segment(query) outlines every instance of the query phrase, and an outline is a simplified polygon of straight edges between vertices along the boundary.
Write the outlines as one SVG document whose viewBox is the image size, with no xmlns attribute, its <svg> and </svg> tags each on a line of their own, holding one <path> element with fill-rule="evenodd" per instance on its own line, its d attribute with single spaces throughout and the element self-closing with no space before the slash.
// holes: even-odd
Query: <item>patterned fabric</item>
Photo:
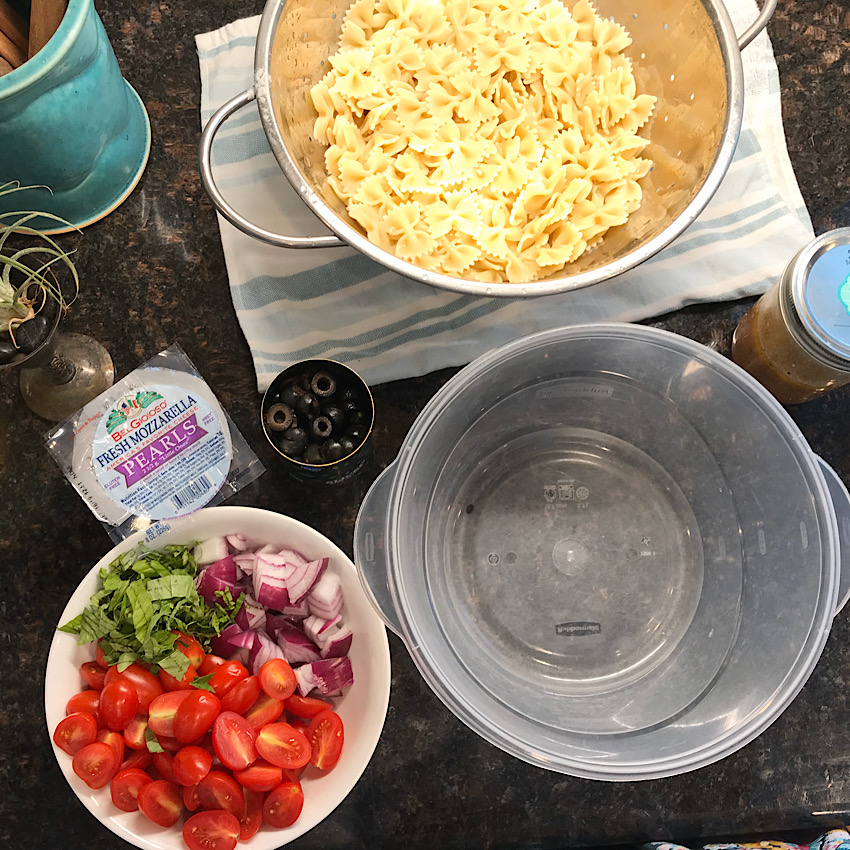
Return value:
<svg viewBox="0 0 850 850">
<path fill-rule="evenodd" d="M 633 321 L 667 312 L 691 303 L 732 299 L 762 292 L 777 278 L 794 253 L 812 238 L 812 228 L 789 161 L 782 124 L 778 74 L 769 39 L 764 32 L 742 52 L 746 90 L 743 128 L 731 167 L 718 192 L 694 224 L 658 256 L 618 278 L 579 291 L 536 299 L 495 299 L 444 292 L 399 276 L 349 248 L 298 250 L 274 248 L 248 237 L 218 217 L 233 303 L 253 356 L 259 389 L 264 390 L 275 375 L 293 361 L 324 356 L 350 364 L 371 383 L 425 374 L 436 369 L 464 364 L 493 347 L 535 331 L 588 321 Z M 214 174 L 221 190 L 236 208 L 260 225 L 293 237 L 327 232 L 289 185 L 270 150 L 254 103 L 230 118 L 218 134 L 213 150 Z M 260 18 L 252 17 L 196 37 L 201 77 L 201 121 L 205 124 L 220 105 L 252 86 L 254 45 Z M 725 0 L 739 33 L 756 17 L 756 0 Z"/>
<path fill-rule="evenodd" d="M 835 829 L 824 834 L 808 845 L 801 845 L 779 841 L 767 840 L 754 843 L 732 843 L 710 844 L 703 845 L 702 850 L 850 850 L 850 833 L 842 829 Z M 690 850 L 682 845 L 666 842 L 652 842 L 643 845 L 642 850 Z"/>
</svg>

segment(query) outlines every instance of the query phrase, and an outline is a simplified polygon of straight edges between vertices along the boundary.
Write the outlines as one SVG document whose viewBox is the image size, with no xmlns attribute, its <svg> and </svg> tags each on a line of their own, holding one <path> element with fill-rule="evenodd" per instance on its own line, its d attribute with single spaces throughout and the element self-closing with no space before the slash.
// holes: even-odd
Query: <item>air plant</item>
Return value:
<svg viewBox="0 0 850 850">
<path fill-rule="evenodd" d="M 70 252 L 66 252 L 51 237 L 29 224 L 39 218 L 52 220 L 69 227 L 74 227 L 69 222 L 47 211 L 20 211 L 0 212 L 0 340 L 6 330 L 15 349 L 21 348 L 15 334 L 20 326 L 36 316 L 52 299 L 62 311 L 66 310 L 76 297 L 79 287 L 79 277 Z M 70 273 L 73 283 L 73 297 L 66 298 L 54 268 L 57 264 L 64 265 Z M 0 197 L 28 189 L 49 187 L 22 186 L 16 181 L 0 185 Z M 35 237 L 35 243 L 24 247 L 8 247 L 7 243 L 13 235 Z"/>
</svg>

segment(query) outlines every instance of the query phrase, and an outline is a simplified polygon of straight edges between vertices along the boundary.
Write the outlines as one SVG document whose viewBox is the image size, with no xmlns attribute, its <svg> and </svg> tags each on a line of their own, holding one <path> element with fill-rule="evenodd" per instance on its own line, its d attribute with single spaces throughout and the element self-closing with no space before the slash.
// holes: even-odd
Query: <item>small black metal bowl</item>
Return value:
<svg viewBox="0 0 850 850">
<path fill-rule="evenodd" d="M 293 364 L 275 377 L 262 398 L 261 419 L 264 433 L 292 475 L 303 481 L 337 483 L 350 479 L 362 468 L 369 455 L 375 413 L 373 396 L 364 380 L 352 369 L 338 362 L 325 359 L 310 359 Z M 292 428 L 299 428 L 303 434 L 293 432 Z M 308 438 L 306 445 L 302 445 L 304 434 Z"/>
</svg>

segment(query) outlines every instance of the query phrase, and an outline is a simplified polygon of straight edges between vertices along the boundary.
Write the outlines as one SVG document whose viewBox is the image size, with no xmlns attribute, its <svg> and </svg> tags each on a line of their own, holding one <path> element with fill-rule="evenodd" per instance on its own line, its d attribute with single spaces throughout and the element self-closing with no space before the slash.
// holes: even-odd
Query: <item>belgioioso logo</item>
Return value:
<svg viewBox="0 0 850 850">
<path fill-rule="evenodd" d="M 163 400 L 163 396 L 153 390 L 144 390 L 128 396 L 119 401 L 108 414 L 106 425 L 106 432 L 111 435 L 121 427 L 123 434 L 137 427 L 157 412 L 162 409 L 162 405 L 156 405 L 156 409 L 152 411 L 147 410 L 157 402 Z M 127 422 L 130 426 L 129 430 L 122 428 Z"/>
</svg>

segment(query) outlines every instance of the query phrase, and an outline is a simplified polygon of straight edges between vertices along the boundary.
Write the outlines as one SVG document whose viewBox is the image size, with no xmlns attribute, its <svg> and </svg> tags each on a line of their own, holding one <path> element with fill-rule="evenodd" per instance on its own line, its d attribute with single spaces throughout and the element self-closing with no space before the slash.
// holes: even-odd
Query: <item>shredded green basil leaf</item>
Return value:
<svg viewBox="0 0 850 850">
<path fill-rule="evenodd" d="M 149 727 L 146 727 L 144 733 L 147 748 L 149 752 L 156 753 L 165 752 L 155 734 Z"/>
<path fill-rule="evenodd" d="M 214 674 L 215 673 L 210 673 L 201 677 L 196 677 L 191 683 L 192 686 L 196 688 L 206 690 L 212 693 L 216 693 L 214 689 L 209 683 Z"/>
</svg>

